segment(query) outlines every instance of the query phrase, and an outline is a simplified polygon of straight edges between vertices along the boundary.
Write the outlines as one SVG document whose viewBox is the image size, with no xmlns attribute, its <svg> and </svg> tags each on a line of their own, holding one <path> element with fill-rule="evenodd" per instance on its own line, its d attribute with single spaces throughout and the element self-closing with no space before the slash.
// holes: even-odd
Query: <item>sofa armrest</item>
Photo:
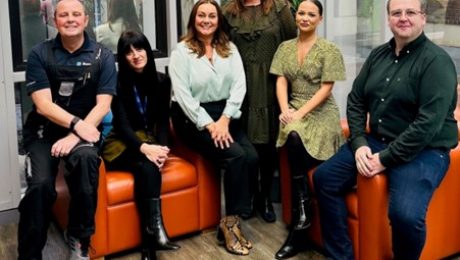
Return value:
<svg viewBox="0 0 460 260">
<path fill-rule="evenodd" d="M 446 257 L 452 254 L 456 253 L 460 250 L 458 234 L 460 231 L 460 223 L 457 221 L 460 217 L 460 207 L 458 201 L 460 194 L 460 177 L 458 174 L 460 171 L 460 144 L 454 149 L 450 151 L 450 165 L 445 177 L 438 188 L 435 192 L 428 208 L 426 221 L 427 225 L 427 241 L 421 258 L 426 259 L 437 259 Z M 358 175 L 358 190 L 359 233 L 360 249 L 359 255 L 360 259 L 392 259 L 391 234 L 391 230 L 388 215 L 388 185 L 386 175 L 382 173 L 371 178 L 368 178 Z M 454 241 L 448 243 L 445 241 Z"/>
<path fill-rule="evenodd" d="M 94 249 L 94 252 L 91 252 L 91 257 L 101 256 L 106 254 L 109 250 L 108 239 L 108 231 L 107 220 L 108 216 L 107 209 L 108 208 L 107 201 L 107 193 L 106 170 L 105 165 L 103 160 L 101 159 L 99 170 L 98 187 L 98 194 L 97 207 L 95 217 L 95 223 L 96 229 L 94 234 L 91 239 L 91 244 Z"/>
<path fill-rule="evenodd" d="M 211 162 L 203 158 L 202 156 L 185 145 L 176 134 L 173 128 L 172 124 L 170 124 L 170 134 L 172 141 L 171 152 L 176 155 L 188 161 L 195 166 L 198 176 L 199 207 L 200 218 L 200 230 L 206 229 L 217 225 L 220 218 L 221 207 L 220 178 L 220 174 L 217 173 Z"/>
<path fill-rule="evenodd" d="M 357 185 L 358 204 L 359 226 L 359 259 L 392 259 L 391 240 L 391 232 L 389 227 L 388 212 L 388 184 L 386 175 L 382 173 L 370 178 L 364 177 L 358 174 Z"/>
</svg>

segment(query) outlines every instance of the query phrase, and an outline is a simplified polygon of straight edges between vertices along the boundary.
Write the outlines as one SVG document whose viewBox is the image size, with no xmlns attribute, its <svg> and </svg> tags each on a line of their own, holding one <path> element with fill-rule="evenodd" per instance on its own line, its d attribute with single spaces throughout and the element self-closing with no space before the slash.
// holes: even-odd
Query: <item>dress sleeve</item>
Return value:
<svg viewBox="0 0 460 260">
<path fill-rule="evenodd" d="M 324 53 L 325 53 L 323 69 L 321 76 L 321 81 L 326 82 L 344 80 L 346 79 L 345 67 L 343 57 L 341 51 L 334 44 L 330 44 L 327 48 Z"/>
<path fill-rule="evenodd" d="M 284 51 L 286 43 L 284 42 L 280 44 L 273 58 L 270 69 L 270 73 L 275 75 L 280 76 L 284 75 L 284 63 L 285 51 Z"/>
</svg>

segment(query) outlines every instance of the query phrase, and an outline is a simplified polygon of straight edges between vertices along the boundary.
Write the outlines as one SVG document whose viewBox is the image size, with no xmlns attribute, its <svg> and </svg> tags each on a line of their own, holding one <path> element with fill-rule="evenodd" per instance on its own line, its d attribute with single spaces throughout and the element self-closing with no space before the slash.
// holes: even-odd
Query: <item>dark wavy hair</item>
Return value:
<svg viewBox="0 0 460 260">
<path fill-rule="evenodd" d="M 198 33 L 195 27 L 195 21 L 199 6 L 206 4 L 210 4 L 214 5 L 217 11 L 218 21 L 218 25 L 213 37 L 212 44 L 215 48 L 217 53 L 222 57 L 228 57 L 230 54 L 230 42 L 229 37 L 227 33 L 227 25 L 221 9 L 218 4 L 215 0 L 199 0 L 193 7 L 190 15 L 187 27 L 187 34 L 180 39 L 185 41 L 190 50 L 198 55 L 198 57 L 202 57 L 205 53 L 205 44 L 198 37 Z"/>
<path fill-rule="evenodd" d="M 129 87 L 134 84 L 134 79 L 139 76 L 131 67 L 128 62 L 126 58 L 126 54 L 130 51 L 131 46 L 137 49 L 145 49 L 147 56 L 147 61 L 146 65 L 141 74 L 141 76 L 147 75 L 152 84 L 158 84 L 158 78 L 155 63 L 151 46 L 146 36 L 142 32 L 136 31 L 124 31 L 120 36 L 117 46 L 118 75 L 120 86 L 123 87 Z"/>
</svg>

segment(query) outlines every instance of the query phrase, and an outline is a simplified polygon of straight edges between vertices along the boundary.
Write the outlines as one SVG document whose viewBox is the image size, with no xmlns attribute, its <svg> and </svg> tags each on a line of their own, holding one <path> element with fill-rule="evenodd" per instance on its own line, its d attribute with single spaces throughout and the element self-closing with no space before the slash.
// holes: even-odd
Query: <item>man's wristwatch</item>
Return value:
<svg viewBox="0 0 460 260">
<path fill-rule="evenodd" d="M 74 130 L 76 124 L 82 119 L 76 116 L 74 116 L 71 121 L 70 123 L 70 127 L 69 127 L 72 132 L 76 131 L 75 130 L 75 128 Z"/>
</svg>

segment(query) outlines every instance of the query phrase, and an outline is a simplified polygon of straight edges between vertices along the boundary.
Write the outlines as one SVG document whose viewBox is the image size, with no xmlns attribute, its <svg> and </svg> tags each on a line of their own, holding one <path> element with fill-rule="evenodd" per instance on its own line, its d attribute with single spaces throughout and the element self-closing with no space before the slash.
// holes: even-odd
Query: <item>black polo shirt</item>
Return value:
<svg viewBox="0 0 460 260">
<path fill-rule="evenodd" d="M 33 47 L 27 61 L 26 78 L 27 93 L 30 94 L 35 91 L 46 88 L 50 88 L 50 83 L 46 71 L 48 59 L 46 42 L 43 42 Z M 91 64 L 94 60 L 95 52 L 99 49 L 99 45 L 85 33 L 85 39 L 81 48 L 72 53 L 63 48 L 59 33 L 54 40 L 53 47 L 55 61 L 58 65 L 75 66 L 83 66 L 86 64 Z M 101 55 L 101 67 L 97 89 L 97 94 L 105 94 L 116 95 L 117 75 L 113 53 L 106 48 L 102 48 Z"/>
<path fill-rule="evenodd" d="M 458 142 L 458 133 L 457 124 L 453 114 L 456 106 L 457 94 L 457 75 L 455 67 L 451 58 L 444 50 L 432 42 L 422 33 L 418 38 L 404 47 L 397 56 L 395 52 L 395 39 L 374 49 L 371 53 L 353 84 L 352 90 L 348 96 L 347 109 L 347 116 L 350 129 L 350 140 L 353 151 L 367 144 L 365 131 L 367 118 L 369 114 L 370 134 L 389 145 L 384 150 L 380 151 L 380 159 L 382 164 L 387 167 L 410 161 L 422 150 L 426 147 L 432 148 L 449 149 L 456 146 Z"/>
</svg>

